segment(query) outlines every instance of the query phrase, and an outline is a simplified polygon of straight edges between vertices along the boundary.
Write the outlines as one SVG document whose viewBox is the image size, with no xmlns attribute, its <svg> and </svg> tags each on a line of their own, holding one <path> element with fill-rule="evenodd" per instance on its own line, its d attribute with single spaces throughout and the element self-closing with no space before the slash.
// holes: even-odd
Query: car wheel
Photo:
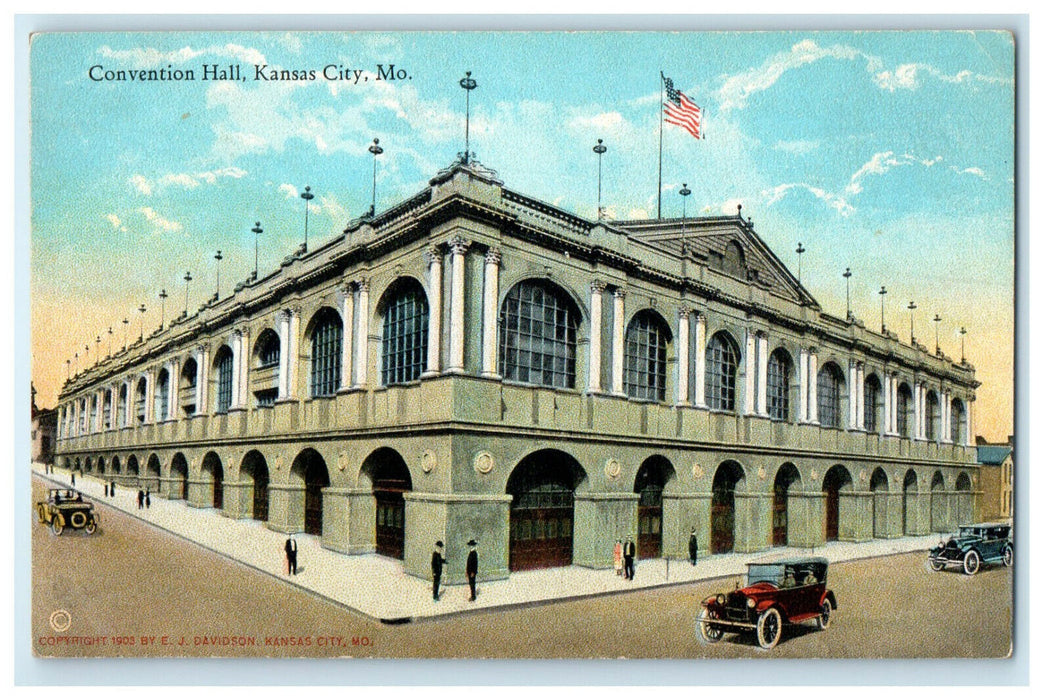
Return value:
<svg viewBox="0 0 1051 700">
<path fill-rule="evenodd" d="M 63 531 L 64 527 L 61 520 L 61 516 L 55 515 L 52 519 L 50 524 L 52 532 L 56 535 L 60 535 Z"/>
<path fill-rule="evenodd" d="M 831 621 L 832 607 L 831 601 L 827 598 L 822 602 L 820 615 L 816 619 L 818 628 L 825 631 L 829 626 Z"/>
<path fill-rule="evenodd" d="M 43 524 L 47 524 L 46 510 L 43 504 L 38 504 L 37 508 L 38 514 L 38 521 Z"/>
<path fill-rule="evenodd" d="M 84 513 L 80 512 L 73 512 L 70 517 L 70 523 L 72 527 L 77 528 L 81 528 L 85 526 L 87 522 L 87 517 Z"/>
<path fill-rule="evenodd" d="M 945 569 L 945 562 L 940 562 L 933 558 L 928 558 L 927 563 L 929 569 L 935 572 L 939 572 Z"/>
<path fill-rule="evenodd" d="M 779 611 L 775 608 L 769 608 L 760 616 L 757 622 L 757 639 L 761 648 L 766 649 L 771 649 L 777 644 L 780 638 L 782 630 L 782 619 Z"/>
<path fill-rule="evenodd" d="M 977 551 L 973 550 L 967 552 L 963 561 L 963 570 L 968 575 L 973 575 L 978 572 L 980 565 L 980 558 Z"/>
<path fill-rule="evenodd" d="M 723 631 L 715 628 L 710 625 L 710 615 L 707 607 L 704 607 L 695 619 L 695 635 L 700 642 L 707 644 L 716 643 L 720 641 L 724 635 Z"/>
<path fill-rule="evenodd" d="M 84 528 L 84 529 L 87 534 L 91 535 L 95 533 L 97 529 L 97 522 L 93 519 L 91 519 Z"/>
<path fill-rule="evenodd" d="M 1011 567 L 1013 564 L 1013 546 L 1009 544 L 1004 547 L 1002 554 L 1003 560 L 1003 564 L 1008 567 Z"/>
</svg>

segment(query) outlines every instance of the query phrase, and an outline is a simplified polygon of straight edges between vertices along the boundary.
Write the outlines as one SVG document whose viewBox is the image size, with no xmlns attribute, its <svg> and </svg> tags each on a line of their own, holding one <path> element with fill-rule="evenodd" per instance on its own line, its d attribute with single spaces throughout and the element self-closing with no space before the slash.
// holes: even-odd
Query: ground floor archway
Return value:
<svg viewBox="0 0 1051 700">
<path fill-rule="evenodd" d="M 208 452 L 204 457 L 202 461 L 201 472 L 203 477 L 211 482 L 211 495 L 212 507 L 218 509 L 222 509 L 223 505 L 223 491 L 222 484 L 224 477 L 224 470 L 219 456 L 213 452 Z"/>
<path fill-rule="evenodd" d="M 321 536 L 323 528 L 323 506 L 322 489 L 331 485 L 327 466 L 322 456 L 315 449 L 307 448 L 298 455 L 292 465 L 292 473 L 301 480 L 304 487 L 304 497 L 303 506 L 304 522 L 303 529 L 308 534 Z"/>
<path fill-rule="evenodd" d="M 889 486 L 887 476 L 882 468 L 877 467 L 873 472 L 870 481 L 869 488 L 872 500 L 872 534 L 874 538 L 889 538 L 890 523 L 888 521 L 889 511 Z"/>
<path fill-rule="evenodd" d="M 918 517 L 917 509 L 919 504 L 918 501 L 918 482 L 916 473 L 913 469 L 909 469 L 906 473 L 903 483 L 902 502 L 902 534 L 909 535 L 917 533 Z"/>
<path fill-rule="evenodd" d="M 711 512 L 711 552 L 715 554 L 733 552 L 736 541 L 735 528 L 737 519 L 736 492 L 738 485 L 742 483 L 745 477 L 744 471 L 740 464 L 732 460 L 721 463 L 714 476 L 712 489 Z"/>
<path fill-rule="evenodd" d="M 772 510 L 772 536 L 771 541 L 773 546 L 787 546 L 789 542 L 790 527 L 796 526 L 793 521 L 792 508 L 790 508 L 790 494 L 795 494 L 801 487 L 802 481 L 798 469 L 792 463 L 786 463 L 780 467 L 775 477 Z"/>
<path fill-rule="evenodd" d="M 244 458 L 241 465 L 242 475 L 248 477 L 252 484 L 251 493 L 251 518 L 265 523 L 269 517 L 269 489 L 270 477 L 267 463 L 263 455 L 258 450 L 251 450 Z"/>
<path fill-rule="evenodd" d="M 375 451 L 366 458 L 362 468 L 371 479 L 376 512 L 374 533 L 377 553 L 397 559 L 404 559 L 405 525 L 405 505 L 404 494 L 412 490 L 411 476 L 406 463 L 399 453 L 394 449 L 385 447 Z"/>
<path fill-rule="evenodd" d="M 170 477 L 175 480 L 175 485 L 172 491 L 172 496 L 177 499 L 188 500 L 188 466 L 185 457 L 182 453 L 176 453 L 172 459 L 170 469 Z"/>
<path fill-rule="evenodd" d="M 573 559 L 574 490 L 585 478 L 584 470 L 574 458 L 563 452 L 555 450 L 542 450 L 529 455 L 516 466 L 509 478 L 506 491 L 512 496 L 510 519 L 509 567 L 512 571 L 570 565 Z"/>
<path fill-rule="evenodd" d="M 661 557 L 663 527 L 663 491 L 674 472 L 670 461 L 665 457 L 654 455 L 643 462 L 636 476 L 634 490 L 639 496 L 637 526 L 637 545 L 636 552 L 638 560 Z"/>
<path fill-rule="evenodd" d="M 848 471 L 841 465 L 836 465 L 827 471 L 822 488 L 824 494 L 825 508 L 825 541 L 836 541 L 840 540 L 841 526 L 840 498 L 842 490 L 851 488 L 852 480 Z"/>
</svg>

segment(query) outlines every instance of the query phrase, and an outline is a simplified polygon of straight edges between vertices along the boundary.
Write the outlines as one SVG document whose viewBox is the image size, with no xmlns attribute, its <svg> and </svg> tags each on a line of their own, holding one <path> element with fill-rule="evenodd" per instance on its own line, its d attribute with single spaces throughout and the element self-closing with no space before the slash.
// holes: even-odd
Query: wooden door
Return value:
<svg viewBox="0 0 1051 700">
<path fill-rule="evenodd" d="M 712 528 L 711 539 L 712 554 L 732 552 L 734 547 L 735 501 L 733 489 L 718 489 L 713 492 L 711 511 L 711 524 Z"/>
<path fill-rule="evenodd" d="M 260 469 L 255 475 L 253 489 L 253 519 L 261 521 L 268 521 L 268 491 L 269 479 L 268 472 L 264 469 Z"/>
<path fill-rule="evenodd" d="M 397 559 L 404 559 L 404 499 L 402 490 L 375 490 L 374 494 L 376 501 L 376 553 Z"/>
</svg>

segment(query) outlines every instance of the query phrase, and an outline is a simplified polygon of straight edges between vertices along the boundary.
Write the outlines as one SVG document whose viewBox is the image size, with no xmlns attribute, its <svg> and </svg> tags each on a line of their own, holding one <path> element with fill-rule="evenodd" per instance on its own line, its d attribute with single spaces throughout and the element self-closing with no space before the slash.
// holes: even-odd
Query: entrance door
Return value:
<svg viewBox="0 0 1051 700">
<path fill-rule="evenodd" d="M 404 559 L 404 518 L 405 504 L 403 494 L 406 489 L 397 484 L 384 484 L 378 486 L 374 491 L 376 502 L 376 550 L 378 554 L 398 559 Z"/>
<path fill-rule="evenodd" d="M 788 495 L 788 489 L 786 484 L 775 484 L 773 505 L 772 522 L 772 542 L 773 546 L 786 546 L 788 542 L 788 509 L 787 505 Z"/>
<path fill-rule="evenodd" d="M 711 521 L 712 519 L 712 541 L 711 545 L 713 554 L 732 552 L 734 547 L 735 501 L 733 489 L 720 488 L 713 491 Z"/>
<path fill-rule="evenodd" d="M 522 494 L 518 504 L 512 504 L 511 523 L 510 569 L 514 571 L 559 566 L 569 566 L 572 562 L 573 522 L 572 491 L 555 484 L 548 484 L 549 490 Z"/>
<path fill-rule="evenodd" d="M 304 516 L 304 529 L 307 534 L 322 535 L 323 512 L 322 507 L 322 487 L 327 485 L 327 479 L 322 478 L 323 470 L 317 469 L 315 465 L 311 465 L 306 474 Z"/>
<path fill-rule="evenodd" d="M 637 559 L 657 558 L 661 556 L 662 522 L 662 489 L 660 485 L 650 483 L 641 490 L 638 511 L 638 534 Z"/>
<path fill-rule="evenodd" d="M 214 471 L 212 500 L 214 508 L 219 509 L 223 508 L 223 490 L 222 486 L 223 476 L 223 472 L 222 467 L 217 465 Z"/>
<path fill-rule="evenodd" d="M 269 477 L 268 472 L 265 467 L 259 466 L 254 474 L 253 487 L 253 519 L 261 521 L 268 521 L 268 493 Z"/>
<path fill-rule="evenodd" d="M 838 487 L 833 487 L 826 490 L 826 541 L 834 541 L 838 540 L 839 530 L 839 491 Z"/>
</svg>

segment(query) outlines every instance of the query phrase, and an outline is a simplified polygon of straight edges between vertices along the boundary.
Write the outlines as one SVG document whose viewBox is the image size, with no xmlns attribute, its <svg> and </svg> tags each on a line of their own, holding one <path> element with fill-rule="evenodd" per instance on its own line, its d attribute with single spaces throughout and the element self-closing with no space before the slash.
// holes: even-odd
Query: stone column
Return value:
<svg viewBox="0 0 1051 700">
<path fill-rule="evenodd" d="M 200 359 L 198 366 L 198 384 L 199 400 L 197 406 L 197 415 L 206 415 L 210 412 L 208 407 L 209 401 L 209 358 L 210 352 L 207 346 L 202 345 L 198 348 Z M 129 406 L 133 401 L 129 400 Z"/>
<path fill-rule="evenodd" d="M 849 359 L 848 363 L 849 367 L 848 386 L 848 404 L 847 429 L 853 429 L 857 427 L 856 421 L 858 396 L 857 398 L 857 365 L 855 361 Z"/>
<path fill-rule="evenodd" d="M 601 392 L 601 361 L 602 341 L 601 337 L 602 319 L 602 297 L 606 284 L 596 279 L 590 284 L 591 294 L 590 324 L 589 367 L 589 392 L 596 393 Z"/>
<path fill-rule="evenodd" d="M 951 414 L 950 410 L 951 402 L 951 397 L 947 391 L 943 391 L 939 393 L 941 408 L 941 420 L 940 443 L 947 443 L 951 441 Z"/>
<path fill-rule="evenodd" d="M 353 364 L 354 328 L 354 293 L 352 284 L 346 283 L 340 287 L 343 328 L 343 335 L 341 351 L 341 370 L 339 387 L 341 391 L 350 389 L 353 382 L 352 368 Z"/>
<path fill-rule="evenodd" d="M 705 396 L 706 346 L 706 319 L 703 314 L 698 313 L 695 318 L 694 334 L 695 370 L 694 382 L 695 392 L 695 405 L 699 407 L 706 407 Z"/>
<path fill-rule="evenodd" d="M 461 237 L 456 237 L 450 243 L 452 258 L 451 264 L 450 353 L 448 372 L 453 373 L 464 373 L 465 295 L 465 255 L 470 243 Z"/>
<path fill-rule="evenodd" d="M 293 307 L 290 311 L 288 336 L 289 340 L 288 391 L 289 398 L 296 398 L 299 393 L 300 335 L 300 307 Z"/>
<path fill-rule="evenodd" d="M 684 406 L 689 405 L 689 348 L 690 344 L 689 335 L 689 322 L 690 312 L 687 307 L 680 307 L 679 312 L 678 345 L 676 354 L 678 382 L 677 405 Z"/>
<path fill-rule="evenodd" d="M 742 412 L 745 416 L 754 414 L 755 398 L 755 335 L 751 330 L 746 328 L 744 336 L 745 340 L 743 345 L 744 349 L 745 381 L 745 395 L 742 404 Z"/>
<path fill-rule="evenodd" d="M 242 329 L 241 336 L 240 379 L 240 403 L 241 407 L 246 409 L 250 407 L 249 392 L 249 372 L 251 352 L 251 340 L 249 328 L 247 326 Z"/>
<path fill-rule="evenodd" d="M 501 256 L 500 251 L 494 248 L 486 252 L 484 270 L 482 349 L 482 375 L 491 378 L 500 378 L 497 370 L 498 344 L 499 271 Z"/>
<path fill-rule="evenodd" d="M 231 391 L 231 401 L 230 410 L 236 410 L 242 408 L 241 385 L 241 358 L 243 351 L 243 337 L 241 329 L 236 329 L 231 336 L 232 364 Z"/>
<path fill-rule="evenodd" d="M 425 254 L 428 265 L 428 291 L 429 301 L 428 340 L 426 370 L 422 376 L 427 377 L 437 375 L 440 371 L 440 357 L 442 333 L 441 325 L 442 321 L 443 298 L 442 287 L 442 255 L 439 246 L 432 246 Z"/>
<path fill-rule="evenodd" d="M 289 394 L 289 378 L 290 355 L 289 330 L 289 312 L 286 310 L 281 310 L 278 315 L 278 331 L 280 348 L 278 376 L 278 400 L 282 400 L 287 398 Z"/>
<path fill-rule="evenodd" d="M 155 382 L 155 378 L 156 370 L 151 368 L 145 373 L 146 379 L 145 414 L 144 424 L 148 424 L 154 422 Z"/>
<path fill-rule="evenodd" d="M 817 360 L 817 354 L 813 351 L 808 351 L 809 376 L 808 395 L 808 409 L 809 421 L 812 423 L 818 423 L 817 398 L 817 381 L 818 377 Z"/>
<path fill-rule="evenodd" d="M 887 421 L 888 427 L 887 434 L 894 436 L 898 435 L 897 426 L 897 417 L 898 413 L 897 402 L 897 383 L 895 374 L 887 373 L 888 404 L 885 408 L 885 413 L 887 416 Z"/>
<path fill-rule="evenodd" d="M 925 404 L 926 406 L 924 386 L 923 383 L 918 381 L 914 383 L 914 404 L 915 426 L 914 435 L 915 439 L 925 439 L 926 433 L 926 428 L 924 420 Z"/>
<path fill-rule="evenodd" d="M 354 365 L 354 388 L 364 388 L 367 381 L 368 327 L 369 309 L 369 283 L 367 279 L 360 279 L 358 284 L 357 307 L 355 313 L 355 319 L 357 324 L 356 337 L 356 357 Z M 428 334 L 432 333 L 429 328 Z"/>
<path fill-rule="evenodd" d="M 799 354 L 799 392 L 798 423 L 805 423 L 810 420 L 809 409 L 809 358 L 806 350 L 801 348 Z"/>
<path fill-rule="evenodd" d="M 758 388 L 756 402 L 756 412 L 761 416 L 767 416 L 767 389 L 768 353 L 768 337 L 765 332 L 757 336 L 757 343 L 758 347 L 757 352 L 758 358 L 757 378 Z"/>
<path fill-rule="evenodd" d="M 965 417 L 965 429 L 966 433 L 963 437 L 963 443 L 968 446 L 973 446 L 971 423 L 972 413 L 973 399 L 964 403 Z"/>
<path fill-rule="evenodd" d="M 611 366 L 612 376 L 612 393 L 619 396 L 624 396 L 624 364 L 625 342 L 625 291 L 621 288 L 616 288 L 613 293 L 613 317 Z"/>
<path fill-rule="evenodd" d="M 104 393 L 102 389 L 98 389 L 96 392 L 96 405 L 97 407 L 95 425 L 95 432 L 102 432 L 104 422 L 103 417 L 104 397 Z"/>
</svg>

